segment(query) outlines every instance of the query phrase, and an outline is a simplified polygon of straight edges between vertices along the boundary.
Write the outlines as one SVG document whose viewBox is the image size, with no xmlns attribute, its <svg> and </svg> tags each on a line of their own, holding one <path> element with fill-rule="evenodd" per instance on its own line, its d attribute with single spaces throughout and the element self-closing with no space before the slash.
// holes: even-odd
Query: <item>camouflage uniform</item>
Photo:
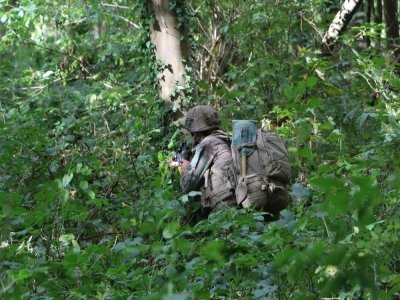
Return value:
<svg viewBox="0 0 400 300">
<path fill-rule="evenodd" d="M 218 130 L 220 123 L 218 113 L 208 106 L 197 106 L 188 111 L 185 123 L 186 128 L 193 134 L 199 132 L 210 131 L 210 134 L 207 136 L 196 146 L 194 156 L 190 163 L 190 167 L 186 168 L 181 178 L 180 185 L 183 193 L 187 193 L 191 191 L 201 191 L 202 195 L 201 200 L 203 207 L 213 209 L 223 207 L 236 205 L 235 192 L 235 171 L 232 159 L 230 143 L 230 137 L 222 131 Z"/>
</svg>

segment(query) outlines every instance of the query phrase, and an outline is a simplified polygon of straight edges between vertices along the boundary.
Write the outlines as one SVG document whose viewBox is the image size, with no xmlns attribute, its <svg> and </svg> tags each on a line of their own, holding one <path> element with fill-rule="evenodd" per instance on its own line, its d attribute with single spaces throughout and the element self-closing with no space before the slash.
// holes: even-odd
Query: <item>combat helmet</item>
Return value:
<svg viewBox="0 0 400 300">
<path fill-rule="evenodd" d="M 218 129 L 220 126 L 220 120 L 218 112 L 209 106 L 205 105 L 200 105 L 192 108 L 187 112 L 184 125 L 186 129 L 193 133 L 198 132 L 214 129 Z"/>
</svg>

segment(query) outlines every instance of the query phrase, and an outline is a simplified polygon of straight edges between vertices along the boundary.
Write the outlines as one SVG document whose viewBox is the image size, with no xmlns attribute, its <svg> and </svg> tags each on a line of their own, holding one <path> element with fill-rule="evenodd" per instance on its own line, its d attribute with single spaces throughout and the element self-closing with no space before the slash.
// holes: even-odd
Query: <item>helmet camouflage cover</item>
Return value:
<svg viewBox="0 0 400 300">
<path fill-rule="evenodd" d="M 199 105 L 201 106 L 196 106 L 192 108 L 187 112 L 185 121 L 185 125 L 184 125 L 186 129 L 193 133 L 198 132 L 204 131 L 212 129 L 218 129 L 220 126 L 220 120 L 218 112 L 209 106 L 205 105 Z"/>
</svg>

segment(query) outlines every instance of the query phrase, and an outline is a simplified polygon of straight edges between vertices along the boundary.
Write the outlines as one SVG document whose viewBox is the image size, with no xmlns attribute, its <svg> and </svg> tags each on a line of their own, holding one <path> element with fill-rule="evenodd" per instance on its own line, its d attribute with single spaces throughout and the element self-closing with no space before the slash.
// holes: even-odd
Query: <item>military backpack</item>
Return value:
<svg viewBox="0 0 400 300">
<path fill-rule="evenodd" d="M 256 121 L 250 120 L 233 120 L 233 139 L 231 147 L 232 155 L 236 173 L 236 187 L 235 192 L 237 204 L 245 208 L 250 207 L 256 208 L 277 216 L 278 213 L 289 205 L 290 201 L 290 195 L 285 186 L 290 182 L 291 174 L 287 150 L 282 139 L 276 133 L 257 128 Z"/>
</svg>

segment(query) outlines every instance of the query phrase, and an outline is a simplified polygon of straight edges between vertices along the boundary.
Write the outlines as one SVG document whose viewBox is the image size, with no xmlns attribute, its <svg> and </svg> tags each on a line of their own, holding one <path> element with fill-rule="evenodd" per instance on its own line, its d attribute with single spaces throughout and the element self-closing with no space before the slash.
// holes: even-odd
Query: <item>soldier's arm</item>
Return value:
<svg viewBox="0 0 400 300">
<path fill-rule="evenodd" d="M 212 162 L 213 158 L 212 150 L 209 144 L 204 143 L 200 143 L 196 148 L 194 156 L 189 166 L 184 171 L 180 181 L 180 185 L 182 193 L 187 193 L 195 190 L 199 190 L 201 185 L 204 174 L 209 167 Z"/>
</svg>

